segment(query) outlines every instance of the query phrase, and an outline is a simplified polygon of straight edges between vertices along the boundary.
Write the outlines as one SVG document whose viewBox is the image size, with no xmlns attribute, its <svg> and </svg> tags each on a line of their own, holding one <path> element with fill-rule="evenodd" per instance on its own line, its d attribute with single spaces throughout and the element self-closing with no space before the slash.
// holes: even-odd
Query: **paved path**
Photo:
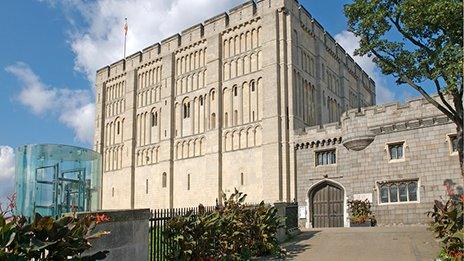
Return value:
<svg viewBox="0 0 464 261">
<path fill-rule="evenodd" d="M 298 260 L 307 260 L 362 261 L 367 260 L 371 261 L 382 260 L 394 261 L 411 260 L 415 261 L 424 260 L 430 261 L 435 259 L 439 250 L 439 246 L 432 234 L 425 226 L 404 226 L 400 227 L 349 228 L 338 228 L 316 229 L 308 230 L 304 231 L 293 240 L 283 245 L 288 251 L 287 259 Z"/>
</svg>

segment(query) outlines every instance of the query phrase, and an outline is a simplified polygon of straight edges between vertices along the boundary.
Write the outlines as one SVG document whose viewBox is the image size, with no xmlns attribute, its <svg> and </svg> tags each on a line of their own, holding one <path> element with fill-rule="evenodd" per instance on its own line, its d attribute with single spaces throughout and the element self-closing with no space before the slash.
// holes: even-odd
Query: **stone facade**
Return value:
<svg viewBox="0 0 464 261">
<path fill-rule="evenodd" d="M 455 188 L 462 190 L 462 180 L 460 173 L 457 151 L 453 151 L 452 139 L 456 132 L 456 127 L 449 119 L 431 104 L 422 99 L 416 99 L 402 105 L 394 103 L 347 111 L 341 118 L 341 123 L 328 124 L 322 127 L 311 127 L 301 130 L 295 141 L 297 182 L 297 200 L 301 211 L 300 224 L 309 227 L 313 226 L 314 214 L 318 211 L 313 208 L 312 194 L 319 184 L 328 183 L 340 188 L 343 193 L 343 219 L 345 227 L 349 225 L 346 201 L 353 198 L 370 199 L 379 225 L 423 223 L 427 222 L 426 212 L 432 209 L 434 199 L 446 196 L 444 183 L 454 184 Z M 411 189 L 417 183 L 417 196 L 405 196 L 402 202 L 399 197 L 393 202 L 381 202 L 381 184 L 398 184 L 393 190 L 399 189 L 400 184 L 409 184 L 411 181 Z M 335 150 L 336 160 L 330 164 L 317 164 L 316 156 L 319 151 Z M 402 144 L 403 152 L 396 159 L 392 159 L 390 148 L 396 144 Z"/>
<path fill-rule="evenodd" d="M 294 0 L 262 0 L 248 2 L 183 31 L 111 65 L 96 71 L 96 125 L 94 149 L 103 155 L 102 205 L 104 209 L 184 207 L 200 204 L 211 205 L 220 199 L 222 191 L 228 193 L 237 188 L 248 194 L 248 201 L 293 201 L 297 194 L 294 147 L 294 130 L 336 121 L 346 109 L 372 105 L 375 101 L 375 84 L 307 11 Z"/>
</svg>

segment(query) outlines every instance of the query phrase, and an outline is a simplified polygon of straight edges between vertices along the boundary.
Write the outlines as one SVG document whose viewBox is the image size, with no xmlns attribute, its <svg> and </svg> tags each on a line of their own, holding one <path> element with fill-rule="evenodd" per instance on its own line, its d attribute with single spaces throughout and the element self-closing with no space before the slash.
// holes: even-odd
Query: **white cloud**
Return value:
<svg viewBox="0 0 464 261">
<path fill-rule="evenodd" d="M 348 53 L 352 56 L 356 63 L 358 63 L 363 70 L 376 82 L 376 95 L 377 103 L 381 103 L 390 102 L 395 100 L 395 93 L 387 87 L 387 83 L 385 78 L 382 75 L 379 69 L 373 61 L 371 57 L 366 56 L 355 56 L 354 52 L 359 46 L 359 38 L 352 33 L 345 30 L 335 35 L 335 39 L 345 50 Z"/>
<path fill-rule="evenodd" d="M 26 87 L 21 92 L 18 97 L 20 102 L 27 106 L 31 108 L 34 113 L 38 115 L 42 114 L 53 107 L 53 104 L 49 102 L 55 100 L 56 92 L 53 90 L 48 89 L 32 71 L 27 64 L 21 62 L 17 62 L 16 64 L 6 67 L 6 71 L 14 75 L 21 80 L 22 84 Z"/>
<path fill-rule="evenodd" d="M 14 149 L 8 146 L 4 146 L 0 145 L 0 204 L 6 202 L 6 197 L 10 195 L 14 192 L 14 180 L 15 164 L 15 160 Z"/>
<path fill-rule="evenodd" d="M 18 62 L 6 67 L 6 71 L 14 75 L 22 84 L 18 99 L 22 104 L 30 108 L 34 114 L 41 116 L 47 114 L 58 115 L 59 121 L 74 131 L 77 140 L 88 143 L 92 143 L 94 128 L 94 118 L 95 106 L 92 100 L 90 90 L 75 90 L 64 88 L 54 88 L 46 85 L 41 80 L 32 70 L 28 65 L 22 62 Z"/>
<path fill-rule="evenodd" d="M 124 35 L 123 31 L 124 17 L 128 18 L 129 29 L 127 39 L 127 54 L 131 54 L 185 29 L 194 24 L 201 22 L 243 2 L 243 0 L 103 0 L 99 1 L 65 0 L 60 3 L 73 28 L 70 34 L 70 46 L 75 55 L 75 69 L 84 73 L 92 83 L 97 69 L 123 58 L 123 49 Z M 78 20 L 82 22 L 77 25 Z"/>
</svg>

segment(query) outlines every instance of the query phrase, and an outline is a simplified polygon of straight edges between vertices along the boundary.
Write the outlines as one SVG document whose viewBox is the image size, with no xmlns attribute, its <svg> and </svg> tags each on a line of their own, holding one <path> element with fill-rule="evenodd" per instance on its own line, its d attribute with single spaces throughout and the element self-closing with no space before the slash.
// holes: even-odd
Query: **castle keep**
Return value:
<svg viewBox="0 0 464 261">
<path fill-rule="evenodd" d="M 382 114 L 375 107 L 363 108 L 360 113 L 346 110 L 375 105 L 375 84 L 367 75 L 306 10 L 295 0 L 263 0 L 250 1 L 183 31 L 111 65 L 96 71 L 96 125 L 94 149 L 103 155 L 102 208 L 109 209 L 186 207 L 199 204 L 212 205 L 220 200 L 222 192 L 229 193 L 235 188 L 248 194 L 248 201 L 284 202 L 299 201 L 301 222 L 313 226 L 314 206 L 334 210 L 338 219 L 327 223 L 330 215 L 318 222 L 315 226 L 345 226 L 346 200 L 354 195 L 371 193 L 375 203 L 378 191 L 385 192 L 383 185 L 391 186 L 390 181 L 406 178 L 411 190 L 417 185 L 416 202 L 425 198 L 419 187 L 423 184 L 437 184 L 440 178 L 431 169 L 424 182 L 416 173 L 426 165 L 417 166 L 416 161 L 423 158 L 409 154 L 420 142 L 419 131 L 423 129 L 431 143 L 445 142 L 446 135 L 452 133 L 452 125 L 431 108 L 424 112 L 435 115 L 425 118 L 433 124 L 424 124 L 421 106 L 410 106 L 401 110 L 386 105 Z M 395 144 L 396 158 L 400 154 L 405 156 L 395 164 L 383 163 L 390 142 Z M 436 148 L 441 157 L 450 157 L 447 148 Z M 401 172 L 402 165 L 414 163 L 417 168 Z M 460 164 L 450 159 L 447 164 L 453 167 Z M 410 133 L 410 140 L 396 135 Z M 388 202 L 379 211 L 387 210 L 392 202 Z M 410 115 L 401 121 L 397 114 Z M 436 128 L 434 136 L 430 133 L 429 126 Z M 323 130 L 314 126 L 328 124 Z M 338 122 L 342 116 L 341 126 L 330 122 Z"/>
</svg>

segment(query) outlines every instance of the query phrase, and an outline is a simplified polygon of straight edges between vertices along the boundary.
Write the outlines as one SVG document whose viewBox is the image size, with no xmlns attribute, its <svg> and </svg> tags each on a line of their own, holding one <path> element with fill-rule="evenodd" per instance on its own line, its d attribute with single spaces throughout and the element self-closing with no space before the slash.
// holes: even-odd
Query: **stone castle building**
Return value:
<svg viewBox="0 0 464 261">
<path fill-rule="evenodd" d="M 351 110 L 343 114 L 339 123 L 333 123 L 301 129 L 295 136 L 295 159 L 297 178 L 297 197 L 301 215 L 300 224 L 308 227 L 349 226 L 347 201 L 351 199 L 368 199 L 372 204 L 372 209 L 379 224 L 410 224 L 427 222 L 426 212 L 431 210 L 435 200 L 445 196 L 445 183 L 449 184 L 459 193 L 463 193 L 457 149 L 456 126 L 445 115 L 424 99 L 409 100 L 404 106 L 396 103 Z"/>
<path fill-rule="evenodd" d="M 96 115 L 95 150 L 103 155 L 102 207 L 106 209 L 186 207 L 199 204 L 212 205 L 220 200 L 222 192 L 229 193 L 236 188 L 248 194 L 248 201 L 255 202 L 299 201 L 301 219 L 314 226 L 314 203 L 309 201 L 317 198 L 327 211 L 333 203 L 313 194 L 330 190 L 330 197 L 339 201 L 338 218 L 346 218 L 346 200 L 354 194 L 372 193 L 372 189 L 403 175 L 418 184 L 429 184 L 417 177 L 409 178 L 408 173 L 387 175 L 389 165 L 381 169 L 382 164 L 359 162 L 365 160 L 381 160 L 373 148 L 393 133 L 408 133 L 396 127 L 397 113 L 377 113 L 375 107 L 361 110 L 366 116 L 346 110 L 375 105 L 375 84 L 367 75 L 306 10 L 295 0 L 263 0 L 250 1 L 183 31 L 111 65 L 96 71 Z M 404 138 L 397 137 L 391 141 L 398 145 L 396 153 L 402 153 L 407 163 L 415 162 L 415 158 L 408 158 L 408 145 L 411 149 L 420 128 L 409 128 L 409 117 L 401 122 L 415 139 L 400 143 Z M 354 152 L 343 147 L 351 139 L 356 149 L 368 144 L 369 140 L 357 139 L 358 131 L 373 140 L 365 150 Z M 381 114 L 390 117 L 391 132 L 386 133 Z M 322 129 L 311 127 L 339 121 L 342 116 L 342 128 L 330 124 Z M 447 121 L 438 126 L 447 126 L 447 133 L 452 133 L 452 125 Z M 422 114 L 411 110 L 411 119 Z M 320 158 L 322 164 L 315 164 L 314 156 Z M 333 225 L 344 225 L 338 219 Z M 398 163 L 395 170 L 403 167 Z M 425 127 L 420 119 L 418 125 Z"/>
</svg>

